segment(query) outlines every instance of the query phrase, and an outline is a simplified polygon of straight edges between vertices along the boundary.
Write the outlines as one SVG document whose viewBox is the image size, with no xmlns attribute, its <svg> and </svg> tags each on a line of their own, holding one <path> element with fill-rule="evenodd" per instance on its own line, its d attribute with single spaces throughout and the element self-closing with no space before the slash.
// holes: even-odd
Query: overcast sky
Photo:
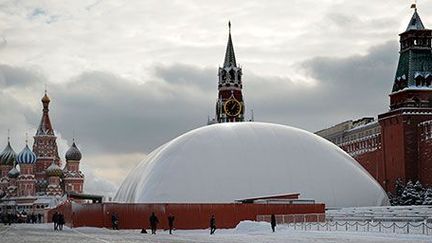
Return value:
<svg viewBox="0 0 432 243">
<path fill-rule="evenodd" d="M 378 115 L 388 109 L 388 94 L 391 89 L 398 57 L 398 34 L 404 31 L 412 14 L 409 1 L 403 0 L 285 0 L 211 1 L 195 0 L 77 1 L 62 1 L 0 0 L 0 147 L 6 146 L 7 128 L 11 128 L 12 147 L 18 152 L 22 149 L 26 132 L 33 135 L 41 117 L 41 98 L 46 84 L 51 101 L 51 118 L 57 135 L 62 158 L 72 140 L 73 130 L 83 155 L 82 165 L 86 178 L 86 192 L 113 194 L 127 173 L 153 149 L 183 133 L 206 124 L 208 115 L 213 116 L 217 92 L 217 68 L 223 61 L 228 31 L 227 21 L 232 21 L 232 34 L 237 61 L 244 69 L 244 94 L 248 117 L 253 108 L 256 120 L 284 124 L 302 128 L 313 132 L 346 120 Z M 432 26 L 432 0 L 423 0 L 418 3 L 420 16 L 427 27 Z"/>
</svg>

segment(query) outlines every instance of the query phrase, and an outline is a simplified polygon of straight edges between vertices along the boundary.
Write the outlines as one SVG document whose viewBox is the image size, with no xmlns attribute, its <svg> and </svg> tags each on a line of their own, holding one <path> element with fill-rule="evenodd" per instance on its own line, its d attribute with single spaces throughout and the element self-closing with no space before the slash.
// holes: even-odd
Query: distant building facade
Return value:
<svg viewBox="0 0 432 243">
<path fill-rule="evenodd" d="M 365 118 L 355 121 L 347 121 L 315 133 L 331 141 L 343 149 L 352 156 L 381 184 L 386 191 L 394 192 L 396 179 L 400 178 L 404 181 L 413 180 L 419 180 L 422 184 L 432 186 L 432 48 L 431 44 L 432 36 L 432 30 L 425 28 L 416 9 L 405 32 L 400 34 L 400 56 L 395 78 L 390 96 L 390 111 L 378 115 L 378 119 L 370 118 Z"/>
<path fill-rule="evenodd" d="M 16 154 L 11 145 L 9 139 L 6 147 L 0 155 L 0 213 L 11 212 L 23 212 L 32 213 L 37 212 L 41 213 L 47 207 L 56 205 L 67 192 L 83 193 L 84 176 L 79 167 L 81 157 L 81 153 L 74 142 L 65 155 L 66 165 L 62 170 L 62 162 L 58 154 L 56 139 L 49 115 L 49 106 L 50 100 L 46 92 L 42 99 L 43 109 L 42 117 L 34 139 L 33 150 L 30 149 L 26 140 L 26 145 L 20 153 Z"/>
</svg>

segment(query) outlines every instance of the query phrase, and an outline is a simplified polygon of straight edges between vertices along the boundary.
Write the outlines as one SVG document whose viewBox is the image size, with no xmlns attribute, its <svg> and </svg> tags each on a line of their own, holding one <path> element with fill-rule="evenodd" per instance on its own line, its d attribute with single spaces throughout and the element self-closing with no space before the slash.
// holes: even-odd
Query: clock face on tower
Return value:
<svg viewBox="0 0 432 243">
<path fill-rule="evenodd" d="M 238 116 L 240 113 L 242 108 L 241 107 L 241 103 L 234 99 L 230 99 L 226 101 L 224 105 L 224 110 L 227 115 L 233 117 Z"/>
</svg>

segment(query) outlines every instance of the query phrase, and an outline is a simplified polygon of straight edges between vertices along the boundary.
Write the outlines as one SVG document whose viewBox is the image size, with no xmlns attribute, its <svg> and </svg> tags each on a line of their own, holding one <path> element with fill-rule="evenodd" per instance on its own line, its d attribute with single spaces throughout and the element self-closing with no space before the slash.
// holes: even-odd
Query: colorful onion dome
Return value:
<svg viewBox="0 0 432 243">
<path fill-rule="evenodd" d="M 77 147 L 74 141 L 72 145 L 65 154 L 66 161 L 72 160 L 76 161 L 80 161 L 82 157 L 82 155 L 80 151 Z"/>
<path fill-rule="evenodd" d="M 11 178 L 17 178 L 20 174 L 20 173 L 16 167 L 15 165 L 8 173 L 8 177 Z"/>
<path fill-rule="evenodd" d="M 14 163 L 16 158 L 16 154 L 14 150 L 12 148 L 9 141 L 5 149 L 0 154 L 0 164 L 4 165 L 8 165 L 13 166 Z"/>
<path fill-rule="evenodd" d="M 26 144 L 25 148 L 20 152 L 16 158 L 16 162 L 19 164 L 33 164 L 35 163 L 37 158 L 35 153 L 32 152 L 29 148 L 27 144 Z"/>
<path fill-rule="evenodd" d="M 46 170 L 46 174 L 49 176 L 56 176 L 61 177 L 63 173 L 62 169 L 55 163 L 55 160 L 53 160 L 51 164 Z"/>
</svg>

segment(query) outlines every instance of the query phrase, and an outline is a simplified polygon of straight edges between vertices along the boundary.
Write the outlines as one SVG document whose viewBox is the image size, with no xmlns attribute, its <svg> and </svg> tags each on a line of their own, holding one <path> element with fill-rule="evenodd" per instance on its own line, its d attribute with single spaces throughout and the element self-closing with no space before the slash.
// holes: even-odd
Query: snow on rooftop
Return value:
<svg viewBox="0 0 432 243">
<path fill-rule="evenodd" d="M 382 188 L 358 163 L 340 148 L 324 139 L 307 131 L 287 126 L 267 123 L 245 122 L 241 123 L 228 123 L 211 125 L 196 129 L 180 136 L 155 150 L 128 175 L 113 200 L 122 202 L 163 203 L 233 203 L 236 199 L 300 192 L 300 198 L 312 198 L 331 207 L 375 206 L 388 205 L 388 199 Z"/>
</svg>

